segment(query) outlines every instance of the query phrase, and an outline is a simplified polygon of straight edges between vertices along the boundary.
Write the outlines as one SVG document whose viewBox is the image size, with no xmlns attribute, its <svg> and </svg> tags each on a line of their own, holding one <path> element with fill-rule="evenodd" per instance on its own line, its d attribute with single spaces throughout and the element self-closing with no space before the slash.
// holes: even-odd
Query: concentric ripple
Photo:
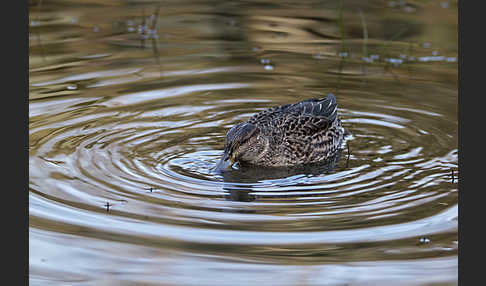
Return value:
<svg viewBox="0 0 486 286">
<path fill-rule="evenodd" d="M 190 226 L 192 234 L 187 238 L 184 232 L 172 239 L 202 242 L 196 232 L 227 231 L 217 235 L 218 241 L 228 235 L 226 243 L 235 243 L 238 237 L 234 230 L 242 231 L 242 242 L 252 245 L 266 243 L 305 245 L 308 241 L 324 243 L 377 241 L 409 238 L 456 230 L 455 185 L 449 177 L 457 161 L 457 149 L 449 148 L 454 142 L 447 130 L 441 131 L 440 126 L 454 125 L 454 121 L 436 112 L 400 106 L 387 106 L 376 103 L 383 94 L 356 100 L 344 92 L 339 96 L 340 114 L 344 126 L 351 134 L 346 140 L 339 158 L 329 164 L 304 168 L 260 169 L 256 168 L 235 170 L 223 177 L 210 172 L 220 156 L 227 128 L 248 117 L 250 109 L 256 111 L 280 103 L 253 100 L 250 91 L 246 99 L 235 102 L 224 100 L 211 100 L 214 87 L 209 85 L 207 90 L 183 87 L 181 92 L 174 88 L 176 100 L 193 99 L 193 105 L 178 105 L 163 97 L 164 91 L 123 95 L 133 104 L 113 105 L 109 103 L 116 99 L 100 100 L 84 108 L 78 103 L 57 114 L 50 114 L 50 119 L 31 129 L 31 182 L 33 194 L 42 196 L 47 188 L 54 201 L 68 201 L 94 216 L 104 211 L 103 204 L 111 201 L 113 213 L 120 218 L 147 219 L 156 223 L 147 234 L 159 236 L 161 227 Z M 220 96 L 231 98 L 233 90 L 249 84 L 220 84 L 221 89 L 228 87 L 227 93 Z M 31 208 L 31 215 L 35 215 L 37 209 Z M 134 230 L 127 226 L 126 234 Z"/>
<path fill-rule="evenodd" d="M 387 74 L 391 61 L 384 56 L 403 50 L 399 44 L 382 53 L 383 42 L 371 40 L 368 48 L 374 57 L 357 60 L 339 52 L 335 20 L 287 15 L 288 9 L 275 9 L 275 16 L 235 15 L 212 11 L 176 12 L 186 16 L 173 23 L 174 15 L 161 11 L 158 25 L 148 33 L 141 48 L 139 36 L 145 29 L 131 11 L 107 18 L 88 30 L 94 34 L 86 46 L 79 44 L 77 36 L 58 34 L 48 29 L 56 19 L 38 20 L 37 32 L 45 31 L 44 52 L 44 63 L 34 51 L 31 72 L 29 115 L 29 200 L 32 279 L 37 282 L 62 277 L 71 282 L 96 280 L 103 284 L 104 278 L 112 275 L 111 263 L 135 270 L 124 272 L 124 283 L 158 284 L 161 270 L 170 285 L 224 285 L 224 280 L 199 273 L 219 273 L 220 269 L 244 273 L 235 277 L 235 285 L 247 285 L 241 279 L 244 275 L 288 270 L 296 277 L 303 277 L 300 266 L 311 265 L 320 278 L 313 282 L 348 283 L 350 275 L 361 281 L 390 281 L 406 272 L 408 278 L 418 275 L 417 283 L 453 282 L 457 277 L 457 181 L 457 87 L 447 81 L 453 63 L 448 62 L 437 68 L 408 60 L 406 67 L 395 67 L 395 74 Z M 229 173 L 215 174 L 212 170 L 222 154 L 226 132 L 235 124 L 266 108 L 314 97 L 323 97 L 331 92 L 336 95 L 343 126 L 349 133 L 338 157 L 324 164 L 283 168 L 236 168 Z M 48 254 L 42 250 L 59 246 L 63 252 L 85 261 L 99 261 L 99 266 L 69 266 L 62 258 L 46 263 Z M 83 47 L 74 58 L 56 54 L 55 47 L 61 41 L 66 52 L 77 50 L 76 42 Z M 249 40 L 243 45 L 231 37 L 233 29 L 247 31 Z M 198 271 L 202 284 L 180 278 L 183 272 Z M 215 34 L 201 27 L 209 23 L 214 26 L 226 23 L 221 33 Z M 64 17 L 62 21 L 76 26 L 71 32 L 84 29 L 82 17 L 73 22 Z M 362 50 L 359 42 L 348 44 L 350 50 Z M 425 52 L 423 47 L 413 51 L 416 58 Z M 417 74 L 429 74 L 430 80 L 413 77 Z M 442 278 L 429 280 L 426 271 Z M 104 16 L 106 10 L 90 7 L 95 11 Z M 157 266 L 162 263 L 169 264 L 163 271 Z M 356 275 L 366 271 L 375 273 L 370 275 Z"/>
</svg>

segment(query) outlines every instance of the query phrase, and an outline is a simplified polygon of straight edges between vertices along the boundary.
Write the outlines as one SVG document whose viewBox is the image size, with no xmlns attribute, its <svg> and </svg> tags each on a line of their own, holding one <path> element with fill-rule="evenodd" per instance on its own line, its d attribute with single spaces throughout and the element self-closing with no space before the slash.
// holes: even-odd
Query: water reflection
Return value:
<svg viewBox="0 0 486 286">
<path fill-rule="evenodd" d="M 313 164 L 297 166 L 281 167 L 274 167 L 248 166 L 242 165 L 225 172 L 218 172 L 218 175 L 222 177 L 224 182 L 223 187 L 229 194 L 225 195 L 225 198 L 235 201 L 240 201 L 249 202 L 253 201 L 257 198 L 251 194 L 255 189 L 253 184 L 258 183 L 275 186 L 299 185 L 301 180 L 305 186 L 305 181 L 301 178 L 325 176 L 333 171 L 341 156 L 340 150 L 334 157 L 325 162 L 318 164 Z M 281 196 L 275 195 L 275 199 Z"/>
</svg>

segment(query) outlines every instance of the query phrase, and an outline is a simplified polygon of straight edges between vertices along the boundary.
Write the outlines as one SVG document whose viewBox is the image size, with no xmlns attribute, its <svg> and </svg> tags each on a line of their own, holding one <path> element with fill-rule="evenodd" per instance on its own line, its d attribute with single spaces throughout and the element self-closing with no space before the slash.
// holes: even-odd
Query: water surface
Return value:
<svg viewBox="0 0 486 286">
<path fill-rule="evenodd" d="M 29 12 L 29 278 L 31 285 L 293 285 L 457 285 L 458 222 L 457 25 L 457 1 L 344 1 L 340 16 L 339 1 L 112 1 L 30 1 Z M 332 163 L 319 166 L 271 170 L 241 168 L 224 175 L 211 172 L 222 153 L 226 131 L 262 109 L 335 93 L 343 125 L 350 133 L 340 154 Z"/>
</svg>

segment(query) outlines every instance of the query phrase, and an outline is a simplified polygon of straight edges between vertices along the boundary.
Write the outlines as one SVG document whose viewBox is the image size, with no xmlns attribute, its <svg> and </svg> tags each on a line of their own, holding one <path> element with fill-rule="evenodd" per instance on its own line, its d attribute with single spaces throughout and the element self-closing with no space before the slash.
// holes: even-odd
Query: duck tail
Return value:
<svg viewBox="0 0 486 286">
<path fill-rule="evenodd" d="M 336 98 L 334 94 L 333 93 L 329 93 L 326 99 L 331 100 L 332 104 L 336 104 Z"/>
</svg>

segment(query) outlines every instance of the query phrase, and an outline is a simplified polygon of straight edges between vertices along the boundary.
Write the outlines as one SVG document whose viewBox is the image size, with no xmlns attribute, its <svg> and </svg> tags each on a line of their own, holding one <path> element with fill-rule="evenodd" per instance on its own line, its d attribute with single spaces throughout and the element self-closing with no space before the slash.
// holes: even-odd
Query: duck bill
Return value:
<svg viewBox="0 0 486 286">
<path fill-rule="evenodd" d="M 230 170 L 234 162 L 229 157 L 225 152 L 223 155 L 223 156 L 214 169 L 215 172 L 219 173 Z"/>
</svg>

